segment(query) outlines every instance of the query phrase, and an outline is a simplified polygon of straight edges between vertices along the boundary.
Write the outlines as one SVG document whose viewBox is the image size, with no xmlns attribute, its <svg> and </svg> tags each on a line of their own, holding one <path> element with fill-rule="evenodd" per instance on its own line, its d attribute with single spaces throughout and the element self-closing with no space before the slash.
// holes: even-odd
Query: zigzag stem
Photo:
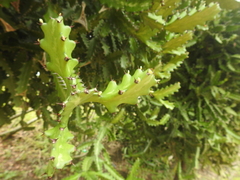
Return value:
<svg viewBox="0 0 240 180">
<path fill-rule="evenodd" d="M 73 136 L 68 129 L 68 121 L 74 108 L 79 105 L 89 102 L 97 102 L 105 105 L 109 112 L 114 112 L 117 110 L 117 106 L 123 103 L 130 104 L 137 104 L 139 96 L 145 95 L 149 95 L 151 87 L 157 84 L 155 77 L 160 70 L 158 66 L 154 70 L 148 69 L 143 72 L 141 68 L 137 69 L 133 75 L 128 72 L 124 75 L 122 81 L 119 85 L 114 81 L 110 81 L 107 87 L 103 92 L 96 89 L 89 89 L 85 88 L 78 76 L 74 72 L 74 67 L 77 65 L 78 61 L 72 58 L 71 54 L 75 46 L 75 42 L 68 39 L 71 27 L 65 25 L 64 27 L 62 15 L 57 18 L 51 18 L 47 24 L 40 20 L 41 26 L 45 36 L 42 40 L 39 41 L 40 45 L 49 55 L 50 59 L 47 63 L 47 68 L 55 74 L 55 80 L 60 97 L 63 102 L 59 104 L 63 107 L 57 118 L 59 124 L 55 127 L 46 131 L 45 134 L 52 139 L 54 146 L 52 152 L 52 160 L 54 160 L 54 166 L 59 169 L 63 168 L 66 164 L 70 163 L 72 159 L 70 153 L 74 151 L 74 146 L 67 143 Z M 178 90 L 179 86 L 176 86 L 174 90 L 172 88 L 167 95 Z M 156 97 L 160 95 L 156 91 Z M 155 95 L 152 91 L 151 96 Z"/>
<path fill-rule="evenodd" d="M 68 129 L 67 124 L 68 124 L 68 120 L 71 115 L 72 111 L 76 106 L 71 104 L 70 101 L 67 106 L 64 105 L 62 112 L 58 115 L 58 119 L 59 125 L 53 128 L 46 131 L 45 130 L 45 135 L 46 135 L 51 139 L 53 144 L 53 148 L 51 154 L 51 160 L 55 161 L 53 163 L 56 168 L 61 169 L 67 164 L 69 164 L 72 160 L 70 153 L 72 153 L 75 149 L 76 148 L 72 145 L 67 143 L 69 140 L 73 139 L 73 136 Z"/>
</svg>

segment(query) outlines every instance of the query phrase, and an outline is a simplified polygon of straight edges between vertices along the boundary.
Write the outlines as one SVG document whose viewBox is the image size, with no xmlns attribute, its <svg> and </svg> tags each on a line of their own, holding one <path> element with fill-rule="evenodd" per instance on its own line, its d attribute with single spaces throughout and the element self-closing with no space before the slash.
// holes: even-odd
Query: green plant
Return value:
<svg viewBox="0 0 240 180">
<path fill-rule="evenodd" d="M 176 74 L 176 78 L 182 79 L 182 87 L 184 87 L 181 92 L 189 92 L 185 95 L 176 97 L 178 102 L 182 101 L 179 110 L 179 116 L 190 122 L 186 124 L 181 124 L 182 128 L 181 130 L 192 132 L 190 136 L 196 140 L 196 147 L 198 143 L 200 160 L 199 161 L 203 164 L 215 164 L 215 170 L 219 173 L 221 164 L 230 164 L 235 158 L 237 154 L 237 151 L 234 147 L 238 146 L 240 138 L 238 126 L 239 122 L 238 107 L 239 98 L 237 89 L 239 68 L 236 63 L 239 51 L 239 23 L 237 23 L 238 19 L 239 9 L 229 11 L 222 11 L 220 17 L 209 24 L 209 30 L 205 32 L 197 32 L 194 39 L 195 45 L 190 47 L 189 48 L 189 59 L 185 61 L 183 66 Z M 180 109 L 189 109 L 189 112 L 185 112 Z M 191 152 L 185 152 L 190 156 Z M 234 5 L 232 9 L 237 8 Z M 206 140 L 205 137 L 211 137 Z"/>
<path fill-rule="evenodd" d="M 209 137 L 213 148 L 227 145 L 227 151 L 235 151 L 229 140 L 224 140 L 226 123 L 218 123 L 218 119 L 228 119 L 231 113 L 237 118 L 236 113 L 227 108 L 228 115 L 221 115 L 219 108 L 227 109 L 222 100 L 210 99 L 208 86 L 203 92 L 198 90 L 208 83 L 196 84 L 196 77 L 207 80 L 210 75 L 215 87 L 209 89 L 218 96 L 221 89 L 215 85 L 221 82 L 222 73 L 213 66 L 207 71 L 201 71 L 193 66 L 198 56 L 193 54 L 200 48 L 185 50 L 206 37 L 202 31 L 207 31 L 206 21 L 211 20 L 220 10 L 217 4 L 211 3 L 207 6 L 201 1 L 175 1 L 167 0 L 162 2 L 146 0 L 136 3 L 132 1 L 116 1 L 105 0 L 84 2 L 75 0 L 50 2 L 41 2 L 32 0 L 28 3 L 21 2 L 18 8 L 10 5 L 10 1 L 6 1 L 1 8 L 1 16 L 5 25 L 1 30 L 1 52 L 0 56 L 1 76 L 1 125 L 12 122 L 8 117 L 14 114 L 13 107 L 18 106 L 22 107 L 21 126 L 27 128 L 24 117 L 30 106 L 43 116 L 45 130 L 50 125 L 54 127 L 44 132 L 53 141 L 52 159 L 49 163 L 47 175 L 52 176 L 56 167 L 62 168 L 72 162 L 77 164 L 71 168 L 73 175 L 65 179 L 75 179 L 82 177 L 89 179 L 103 178 L 108 179 L 124 179 L 112 164 L 107 150 L 103 144 L 109 141 L 119 141 L 123 146 L 124 155 L 130 164 L 136 163 L 128 175 L 128 179 L 133 179 L 134 172 L 139 167 L 149 170 L 153 175 L 161 173 L 168 179 L 192 178 L 192 167 L 197 168 L 200 157 L 212 156 L 217 151 L 203 151 Z M 47 53 L 42 54 L 40 48 L 31 46 L 30 42 L 40 37 L 44 38 L 37 42 Z M 238 92 L 225 93 L 231 99 L 238 100 Z M 40 17 L 45 17 L 40 22 L 44 37 L 36 25 L 36 20 Z M 222 27 L 217 25 L 217 19 L 211 27 L 218 29 Z M 74 25 L 73 29 L 64 25 L 63 20 L 67 24 Z M 227 132 L 238 137 L 231 128 Z M 202 59 L 197 61 L 204 70 Z M 180 82 L 182 88 L 176 95 L 172 96 L 180 87 Z M 215 124 L 207 123 L 213 117 Z M 18 13 L 22 15 L 19 19 L 14 18 Z M 6 21 L 12 28 L 7 30 Z M 216 127 L 220 127 L 219 132 L 215 133 Z M 59 12 L 63 12 L 63 16 L 57 16 Z M 200 158 L 203 163 L 208 158 Z M 180 66 L 185 58 L 189 59 Z M 78 44 L 70 39 L 77 39 Z M 219 142 L 220 138 L 227 143 Z M 42 6 L 49 11 L 44 12 Z M 63 151 L 60 146 L 65 146 Z M 79 60 L 71 57 L 79 57 Z"/>
<path fill-rule="evenodd" d="M 118 105 L 124 103 L 133 104 L 137 104 L 139 96 L 151 94 L 149 95 L 154 97 L 168 108 L 173 109 L 173 104 L 163 99 L 165 97 L 175 92 L 180 88 L 179 83 L 170 86 L 163 89 L 157 90 L 157 84 L 162 83 L 161 79 L 170 78 L 170 73 L 187 55 L 183 45 L 191 38 L 191 32 L 184 33 L 184 30 L 191 29 L 198 24 L 202 24 L 207 20 L 212 18 L 219 10 L 216 4 L 211 4 L 208 9 L 202 4 L 198 4 L 199 11 L 194 8 L 188 12 L 184 11 L 177 15 L 173 15 L 169 22 L 165 22 L 162 15 L 166 12 L 160 10 L 156 15 L 150 12 L 157 12 L 159 7 L 163 5 L 156 2 L 147 12 L 140 14 L 140 22 L 137 34 L 130 23 L 131 17 L 128 15 L 129 21 L 123 21 L 124 17 L 123 11 L 119 14 L 122 19 L 120 19 L 123 27 L 127 30 L 155 52 L 154 62 L 145 65 L 154 67 L 154 70 L 148 69 L 144 71 L 139 67 L 132 76 L 127 72 L 123 77 L 122 81 L 118 86 L 115 81 L 111 80 L 104 92 L 99 91 L 95 88 L 91 89 L 87 89 L 79 78 L 74 72 L 74 68 L 77 64 L 77 60 L 70 57 L 75 46 L 75 42 L 69 39 L 70 27 L 64 25 L 62 16 L 55 18 L 51 18 L 46 24 L 40 19 L 40 24 L 44 34 L 44 39 L 39 40 L 40 46 L 47 52 L 48 56 L 46 66 L 55 75 L 55 82 L 59 97 L 64 102 L 59 104 L 64 108 L 58 114 L 57 120 L 58 125 L 44 133 L 51 138 L 53 142 L 53 149 L 51 154 L 53 162 L 49 162 L 56 168 L 61 169 L 72 160 L 70 153 L 74 151 L 74 147 L 67 142 L 74 137 L 68 130 L 68 121 L 74 108 L 82 104 L 90 102 L 97 102 L 105 105 L 110 112 L 115 112 Z M 103 147 L 101 144 L 102 139 L 105 135 L 106 128 L 100 129 L 98 139 L 93 145 L 94 156 L 97 172 L 96 173 L 87 171 L 91 164 L 86 168 L 84 165 L 83 168 L 88 173 L 82 176 L 97 176 L 101 170 L 101 162 L 99 158 L 100 153 Z M 156 107 L 155 117 L 154 113 L 149 120 L 137 107 L 136 111 L 138 116 L 149 125 L 156 126 L 166 124 L 170 117 L 169 114 L 164 115 L 160 121 L 156 121 L 158 110 Z M 161 44 L 155 44 L 158 42 L 148 40 L 165 26 L 165 41 L 162 40 Z M 159 64 L 159 51 L 168 54 L 174 54 L 169 57 L 169 62 L 164 65 Z M 107 168 L 109 173 L 118 179 L 118 175 L 116 175 L 112 169 L 105 164 L 105 168 Z M 85 158 L 86 162 L 92 162 L 94 158 Z M 181 29 L 176 28 L 180 24 L 186 24 L 186 26 L 181 26 Z M 169 2 L 173 7 L 178 5 Z M 52 176 L 52 170 L 47 174 Z M 206 19 L 205 13 L 210 14 Z M 183 33 L 181 36 L 177 33 Z M 149 89 L 154 86 L 156 88 Z M 115 124 L 118 120 L 114 120 Z M 122 111 L 119 116 L 122 116 Z M 160 78 L 158 81 L 156 78 Z M 127 7 L 125 10 L 128 11 Z"/>
</svg>

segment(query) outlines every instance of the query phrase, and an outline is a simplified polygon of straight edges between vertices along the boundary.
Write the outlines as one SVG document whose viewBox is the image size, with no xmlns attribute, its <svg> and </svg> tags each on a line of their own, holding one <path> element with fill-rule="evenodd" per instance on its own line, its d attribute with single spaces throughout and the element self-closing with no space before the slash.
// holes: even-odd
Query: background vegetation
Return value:
<svg viewBox="0 0 240 180">
<path fill-rule="evenodd" d="M 47 21 L 62 11 L 65 24 L 74 25 L 69 38 L 79 42 L 73 52 L 73 57 L 79 57 L 80 63 L 76 69 L 87 88 L 104 89 L 111 79 L 121 82 L 122 77 L 128 70 L 132 73 L 141 66 L 145 69 L 158 66 L 160 61 L 162 70 L 159 74 L 160 82 L 153 90 L 160 88 L 169 91 L 158 101 L 149 96 L 140 97 L 138 106 L 132 105 L 120 105 L 118 114 L 109 113 L 105 107 L 97 103 L 87 103 L 77 107 L 73 112 L 68 125 L 75 136 L 72 142 L 77 150 L 72 154 L 74 166 L 66 166 L 66 179 L 76 179 L 82 177 L 86 179 L 95 179 L 99 177 L 103 179 L 133 179 L 137 177 L 141 179 L 192 179 L 196 176 L 195 172 L 200 166 L 209 165 L 220 174 L 220 164 L 230 164 L 236 159 L 240 137 L 239 110 L 239 80 L 240 40 L 239 36 L 240 20 L 239 3 L 232 0 L 218 0 L 222 11 L 216 8 L 201 15 L 201 10 L 215 7 L 211 0 L 207 0 L 207 6 L 201 1 L 182 0 L 161 2 L 146 0 L 141 3 L 132 1 L 118 3 L 109 0 L 91 1 L 41 1 L 37 0 L 25 1 L 4 0 L 1 4 L 0 11 L 0 77 L 0 126 L 16 122 L 13 117 L 20 112 L 18 123 L 22 130 L 32 130 L 26 119 L 28 110 L 34 110 L 37 117 L 42 119 L 43 131 L 57 124 L 56 117 L 61 107 L 55 103 L 61 102 L 55 89 L 56 83 L 52 75 L 45 66 L 48 57 L 38 45 L 37 39 L 44 38 L 38 23 L 40 17 Z M 45 170 L 39 178 L 43 178 L 53 175 L 55 170 L 52 165 L 50 160 L 48 165 L 39 164 Z M 185 19 L 190 12 L 203 19 L 195 24 Z M 43 150 L 50 153 L 47 140 L 39 138 Z M 174 95 L 170 88 L 177 86 L 179 81 L 182 87 Z M 5 139 L 17 131 L 11 130 L 1 134 Z M 165 26 L 162 25 L 157 15 L 162 15 Z M 63 178 L 57 174 L 61 172 L 56 169 L 55 178 Z M 217 14 L 213 21 L 211 11 Z M 152 13 L 157 9 L 159 14 Z M 174 22 L 178 28 L 174 29 Z"/>
</svg>

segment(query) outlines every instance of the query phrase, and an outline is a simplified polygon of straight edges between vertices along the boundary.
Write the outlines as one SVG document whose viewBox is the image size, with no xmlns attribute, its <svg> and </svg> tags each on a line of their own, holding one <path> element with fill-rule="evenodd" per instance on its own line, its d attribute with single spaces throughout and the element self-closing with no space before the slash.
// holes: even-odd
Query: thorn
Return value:
<svg viewBox="0 0 240 180">
<path fill-rule="evenodd" d="M 60 129 L 59 127 L 60 131 L 62 131 L 66 128 L 60 127 Z"/>
<path fill-rule="evenodd" d="M 102 91 L 99 91 L 98 94 L 99 97 L 101 97 Z"/>
<path fill-rule="evenodd" d="M 51 139 L 52 143 L 55 144 L 57 140 L 58 139 Z"/>
<path fill-rule="evenodd" d="M 121 95 L 125 92 L 121 90 L 119 90 L 118 94 Z"/>
<path fill-rule="evenodd" d="M 61 40 L 64 41 L 68 38 L 64 36 L 61 36 Z"/>
<path fill-rule="evenodd" d="M 75 92 L 71 92 L 72 97 L 74 94 L 75 96 Z"/>
<path fill-rule="evenodd" d="M 150 93 L 149 96 L 152 98 L 154 98 L 154 95 Z"/>
<path fill-rule="evenodd" d="M 59 16 L 62 16 L 62 13 L 59 13 Z"/>
<path fill-rule="evenodd" d="M 138 78 L 134 80 L 134 83 L 137 84 L 142 80 L 139 78 Z"/>
<path fill-rule="evenodd" d="M 39 21 L 39 25 L 42 25 L 44 23 L 42 19 L 40 17 Z"/>
<path fill-rule="evenodd" d="M 94 88 L 94 92 L 98 92 L 97 88 Z M 100 90 L 100 92 L 101 92 L 101 91 Z"/>
<path fill-rule="evenodd" d="M 40 39 L 38 39 L 33 43 L 36 45 L 40 45 Z"/>
<path fill-rule="evenodd" d="M 129 70 L 126 71 L 128 72 L 124 71 L 125 74 L 129 74 Z"/>
<path fill-rule="evenodd" d="M 72 85 L 72 88 L 75 89 L 76 89 L 76 85 Z"/>
<path fill-rule="evenodd" d="M 66 79 L 71 80 L 75 80 L 75 78 L 73 77 L 69 77 Z"/>
<path fill-rule="evenodd" d="M 68 164 L 71 165 L 75 165 L 72 161 Z"/>
<path fill-rule="evenodd" d="M 49 160 L 54 160 L 56 158 L 54 157 L 50 157 Z"/>
<path fill-rule="evenodd" d="M 61 20 L 57 19 L 56 18 L 57 23 L 61 23 L 62 22 L 62 18 Z"/>
<path fill-rule="evenodd" d="M 89 90 L 87 89 L 85 89 L 84 92 L 85 94 L 89 94 Z"/>
<path fill-rule="evenodd" d="M 64 59 L 66 61 L 70 61 L 68 60 L 72 59 L 66 56 Z"/>
<path fill-rule="evenodd" d="M 61 120 L 59 119 L 57 119 L 56 122 L 61 122 Z"/>
<path fill-rule="evenodd" d="M 148 68 L 147 75 L 149 75 L 153 74 L 153 71 L 149 69 Z"/>
<path fill-rule="evenodd" d="M 64 103 L 55 103 L 59 105 L 61 105 L 63 108 L 67 105 Z"/>
</svg>

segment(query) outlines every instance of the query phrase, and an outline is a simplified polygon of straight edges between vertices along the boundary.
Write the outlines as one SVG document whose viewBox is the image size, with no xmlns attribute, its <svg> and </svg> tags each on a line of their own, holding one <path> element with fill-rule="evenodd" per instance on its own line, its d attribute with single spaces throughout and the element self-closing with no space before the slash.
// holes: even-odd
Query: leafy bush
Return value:
<svg viewBox="0 0 240 180">
<path fill-rule="evenodd" d="M 22 107 L 22 127 L 28 129 L 23 117 L 29 108 L 33 108 L 38 116 L 44 120 L 45 133 L 53 143 L 53 148 L 47 171 L 47 176 L 53 176 L 55 168 L 60 169 L 73 161 L 76 165 L 72 167 L 73 175 L 64 179 L 77 179 L 81 177 L 88 179 L 127 179 L 146 178 L 143 173 L 137 173 L 138 168 L 145 169 L 152 174 L 152 178 L 185 179 L 194 177 L 193 170 L 198 167 L 199 160 L 202 164 L 209 162 L 219 165 L 223 163 L 231 163 L 236 152 L 235 147 L 239 140 L 238 131 L 238 108 L 239 94 L 237 89 L 239 49 L 238 18 L 234 18 L 239 10 L 225 10 L 213 21 L 206 28 L 206 21 L 211 20 L 220 10 L 218 4 L 209 2 L 207 6 L 201 1 L 155 1 L 145 0 L 137 3 L 133 1 L 117 1 L 105 0 L 84 2 L 71 0 L 67 1 L 43 2 L 33 0 L 28 3 L 20 2 L 14 2 L 9 1 L 3 3 L 0 11 L 2 24 L 0 64 L 1 70 L 1 94 L 0 125 L 11 122 L 10 116 L 14 115 L 14 106 Z M 117 141 L 122 144 L 124 155 L 133 166 L 125 178 L 114 167 L 106 147 L 109 141 Z M 43 53 L 38 46 L 32 46 L 32 42 L 39 38 L 43 38 L 36 41 L 47 53 Z M 45 17 L 39 23 L 44 35 L 36 23 L 40 17 Z M 71 153 L 75 150 L 74 155 L 81 158 L 72 159 Z M 72 28 L 63 24 L 74 25 Z M 77 44 L 70 39 L 78 40 Z M 220 0 L 220 6 L 225 2 Z M 58 16 L 59 11 L 64 15 Z M 48 130 L 49 125 L 54 126 Z M 43 9 L 48 9 L 46 13 Z"/>
</svg>

